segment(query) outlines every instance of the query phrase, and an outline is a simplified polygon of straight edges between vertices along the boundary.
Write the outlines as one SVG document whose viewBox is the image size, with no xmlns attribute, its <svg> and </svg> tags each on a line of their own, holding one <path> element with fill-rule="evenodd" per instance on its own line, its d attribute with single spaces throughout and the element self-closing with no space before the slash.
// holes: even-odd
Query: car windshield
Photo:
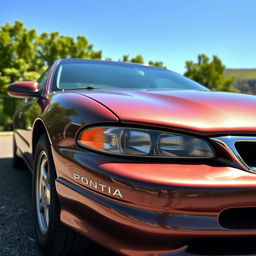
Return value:
<svg viewBox="0 0 256 256">
<path fill-rule="evenodd" d="M 91 89 L 97 88 L 98 89 L 152 89 L 181 90 L 208 90 L 203 86 L 174 72 L 164 69 L 148 66 L 133 64 L 113 62 L 63 62 L 58 69 L 56 77 L 56 90 L 76 89 L 80 89 L 84 88 Z"/>
</svg>

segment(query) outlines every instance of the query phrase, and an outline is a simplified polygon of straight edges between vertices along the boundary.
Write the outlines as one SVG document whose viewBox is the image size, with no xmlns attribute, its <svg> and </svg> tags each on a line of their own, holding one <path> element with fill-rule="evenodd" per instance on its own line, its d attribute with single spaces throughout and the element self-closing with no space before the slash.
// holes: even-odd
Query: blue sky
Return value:
<svg viewBox="0 0 256 256">
<path fill-rule="evenodd" d="M 185 71 L 185 61 L 190 60 L 195 61 L 198 54 L 203 53 L 209 56 L 215 55 L 219 56 L 225 65 L 230 68 L 256 68 L 256 0 L 250 0 L 130 0 L 74 0 L 70 1 L 48 0 L 41 1 L 29 0 L 2 0 L 0 12 L 0 26 L 8 22 L 13 24 L 15 20 L 23 21 L 27 28 L 34 28 L 39 32 L 49 32 L 58 31 L 62 34 L 71 36 L 84 35 L 94 46 L 96 50 L 103 50 L 104 57 L 110 57 L 115 60 L 119 59 L 125 54 L 132 56 L 142 54 L 146 61 L 153 60 L 163 61 L 168 68 L 180 73 Z"/>
</svg>

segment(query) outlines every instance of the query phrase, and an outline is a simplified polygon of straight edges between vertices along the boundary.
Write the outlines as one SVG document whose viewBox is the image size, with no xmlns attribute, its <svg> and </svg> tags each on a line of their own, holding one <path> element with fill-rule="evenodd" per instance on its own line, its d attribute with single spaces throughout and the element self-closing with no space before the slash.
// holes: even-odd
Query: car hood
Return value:
<svg viewBox="0 0 256 256">
<path fill-rule="evenodd" d="M 196 133 L 247 133 L 256 133 L 256 97 L 254 96 L 231 93 L 204 91 L 174 91 L 152 90 L 145 90 L 141 91 L 129 90 L 118 91 L 114 90 L 104 90 L 96 89 L 91 91 L 85 90 L 82 94 L 94 99 L 109 109 L 117 115 L 121 122 L 126 123 L 140 123 L 161 126 L 170 126 L 174 129 L 183 130 L 192 130 Z"/>
</svg>

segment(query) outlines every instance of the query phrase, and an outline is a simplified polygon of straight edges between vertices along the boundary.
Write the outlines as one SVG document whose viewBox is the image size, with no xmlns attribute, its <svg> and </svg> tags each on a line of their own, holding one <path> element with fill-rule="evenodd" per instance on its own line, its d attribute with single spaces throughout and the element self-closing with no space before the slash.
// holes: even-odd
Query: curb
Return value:
<svg viewBox="0 0 256 256">
<path fill-rule="evenodd" d="M 13 132 L 9 131 L 7 132 L 0 132 L 0 137 L 5 136 L 12 136 L 13 134 Z"/>
</svg>

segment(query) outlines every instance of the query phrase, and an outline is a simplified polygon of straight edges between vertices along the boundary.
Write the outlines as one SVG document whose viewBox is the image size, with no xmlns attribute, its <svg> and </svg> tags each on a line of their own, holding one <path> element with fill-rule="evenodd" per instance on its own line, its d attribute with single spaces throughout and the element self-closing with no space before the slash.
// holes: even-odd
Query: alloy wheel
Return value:
<svg viewBox="0 0 256 256">
<path fill-rule="evenodd" d="M 49 227 L 50 215 L 50 208 L 51 194 L 50 175 L 48 159 L 46 152 L 42 151 L 39 156 L 37 163 L 36 174 L 37 175 L 36 180 L 36 207 L 38 223 L 41 233 L 45 235 L 47 232 Z"/>
</svg>

